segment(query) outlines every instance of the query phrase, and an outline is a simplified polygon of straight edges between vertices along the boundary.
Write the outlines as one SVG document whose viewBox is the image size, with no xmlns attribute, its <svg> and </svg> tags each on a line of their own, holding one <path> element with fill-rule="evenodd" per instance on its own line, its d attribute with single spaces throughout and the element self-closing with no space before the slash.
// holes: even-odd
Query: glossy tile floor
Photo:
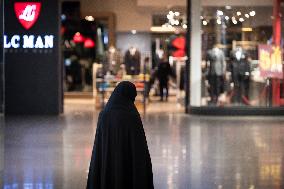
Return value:
<svg viewBox="0 0 284 189">
<path fill-rule="evenodd" d="M 210 117 L 190 116 L 179 113 L 152 113 L 144 118 L 144 126 L 152 159 L 155 185 L 155 189 L 279 189 L 284 188 L 284 118 L 278 117 Z M 90 102 L 76 101 L 71 100 L 66 102 L 64 115 L 57 117 L 6 117 L 5 122 L 0 116 L 1 125 L 5 127 L 5 139 L 2 134 L 0 139 L 4 140 L 5 154 L 4 159 L 0 166 L 4 163 L 3 184 L 3 189 L 85 189 L 87 173 L 96 128 L 97 114 Z"/>
</svg>

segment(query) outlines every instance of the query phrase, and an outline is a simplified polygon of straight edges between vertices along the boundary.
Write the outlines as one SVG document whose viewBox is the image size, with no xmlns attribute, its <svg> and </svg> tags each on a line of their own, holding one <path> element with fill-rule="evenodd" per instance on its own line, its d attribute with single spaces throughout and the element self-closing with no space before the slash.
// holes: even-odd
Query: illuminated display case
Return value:
<svg viewBox="0 0 284 189">
<path fill-rule="evenodd" d="M 207 2 L 195 0 L 189 0 L 188 3 L 189 8 L 188 17 L 190 28 L 187 32 L 190 37 L 187 39 L 189 60 L 187 63 L 187 68 L 189 73 L 187 94 L 188 100 L 188 111 L 193 113 L 210 114 L 246 115 L 251 114 L 284 114 L 283 49 L 284 45 L 283 40 L 283 14 L 284 10 L 281 6 L 282 0 L 277 0 L 260 4 L 256 2 L 243 2 L 235 3 L 231 5 L 226 2 L 214 5 Z"/>
</svg>

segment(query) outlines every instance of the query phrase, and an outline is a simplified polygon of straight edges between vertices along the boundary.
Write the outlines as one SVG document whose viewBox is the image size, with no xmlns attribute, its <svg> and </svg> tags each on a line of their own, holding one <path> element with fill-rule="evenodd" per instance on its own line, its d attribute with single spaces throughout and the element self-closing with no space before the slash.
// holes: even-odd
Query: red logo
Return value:
<svg viewBox="0 0 284 189">
<path fill-rule="evenodd" d="M 29 29 L 34 25 L 38 18 L 40 11 L 41 7 L 41 3 L 37 2 L 16 2 L 14 5 L 14 10 L 17 17 L 17 18 L 22 25 L 25 29 Z"/>
</svg>

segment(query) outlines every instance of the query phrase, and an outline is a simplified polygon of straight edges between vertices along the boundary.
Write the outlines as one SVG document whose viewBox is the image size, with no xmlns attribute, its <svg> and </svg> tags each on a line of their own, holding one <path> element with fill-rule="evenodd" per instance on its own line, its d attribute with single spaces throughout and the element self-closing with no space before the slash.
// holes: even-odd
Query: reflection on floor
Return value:
<svg viewBox="0 0 284 189">
<path fill-rule="evenodd" d="M 158 114 L 153 113 L 144 118 L 144 126 L 152 159 L 155 184 L 155 189 L 279 189 L 284 187 L 284 118 L 274 117 L 204 117 L 170 113 Z M 67 101 L 64 115 L 57 117 L 7 117 L 5 121 L 5 152 L 4 189 L 85 189 L 87 172 L 96 128 L 97 114 L 92 104 L 81 102 Z"/>
</svg>

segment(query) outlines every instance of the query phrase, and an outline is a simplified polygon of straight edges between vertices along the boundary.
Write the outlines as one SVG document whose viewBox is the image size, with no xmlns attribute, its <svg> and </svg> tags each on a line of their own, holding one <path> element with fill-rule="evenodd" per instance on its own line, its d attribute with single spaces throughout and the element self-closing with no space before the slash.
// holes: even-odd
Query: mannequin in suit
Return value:
<svg viewBox="0 0 284 189">
<path fill-rule="evenodd" d="M 239 103 L 243 102 L 242 101 L 242 97 L 244 97 L 248 98 L 249 94 L 249 90 L 250 74 L 251 72 L 247 54 L 241 47 L 237 47 L 236 49 L 231 52 L 231 64 L 230 68 L 232 79 L 232 81 L 234 85 L 234 94 L 233 101 Z"/>
<path fill-rule="evenodd" d="M 211 99 L 211 103 L 215 104 L 218 102 L 218 98 L 221 93 L 222 93 L 222 89 L 224 84 L 224 77 L 226 69 L 225 56 L 222 50 L 220 49 L 215 45 L 214 47 L 207 52 L 206 61 L 207 73 L 207 77 L 209 85 L 209 91 Z"/>
<path fill-rule="evenodd" d="M 140 72 L 140 61 L 141 55 L 139 51 L 134 47 L 130 47 L 129 50 L 126 51 L 124 59 L 124 63 L 126 68 L 126 71 L 128 75 L 138 75 Z"/>
</svg>

